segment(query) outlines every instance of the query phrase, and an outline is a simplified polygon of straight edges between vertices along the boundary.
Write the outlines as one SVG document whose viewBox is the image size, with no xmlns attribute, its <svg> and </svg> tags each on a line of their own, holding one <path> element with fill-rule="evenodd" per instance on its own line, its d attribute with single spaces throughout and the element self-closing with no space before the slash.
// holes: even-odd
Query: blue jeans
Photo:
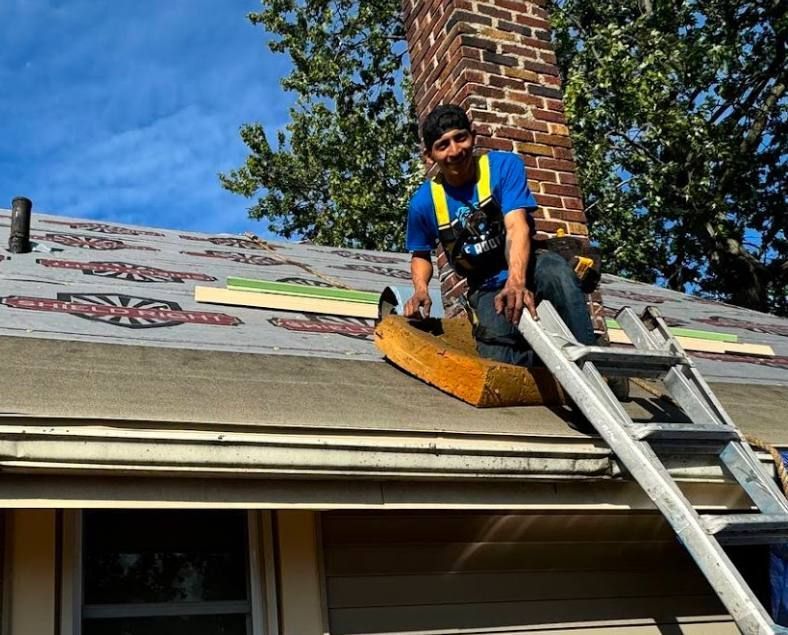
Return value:
<svg viewBox="0 0 788 635">
<path fill-rule="evenodd" d="M 529 276 L 529 288 L 534 292 L 537 304 L 543 300 L 550 301 L 575 337 L 582 344 L 591 345 L 595 343 L 595 337 L 585 298 L 576 275 L 564 258 L 553 252 L 537 249 Z M 485 358 L 512 364 L 526 366 L 531 364 L 533 358 L 530 347 L 516 327 L 495 311 L 494 298 L 500 290 L 473 290 L 468 293 L 468 300 L 476 315 L 474 333 L 478 354 Z"/>
</svg>

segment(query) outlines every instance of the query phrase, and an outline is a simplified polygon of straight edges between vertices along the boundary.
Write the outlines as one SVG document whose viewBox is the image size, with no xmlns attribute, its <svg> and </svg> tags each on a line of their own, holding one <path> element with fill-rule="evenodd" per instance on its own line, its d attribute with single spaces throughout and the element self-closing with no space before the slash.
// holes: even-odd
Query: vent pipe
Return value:
<svg viewBox="0 0 788 635">
<path fill-rule="evenodd" d="M 31 251 L 30 236 L 30 226 L 32 206 L 32 201 L 24 197 L 18 197 L 13 199 L 12 203 L 11 226 L 8 248 L 11 253 L 27 253 Z"/>
</svg>

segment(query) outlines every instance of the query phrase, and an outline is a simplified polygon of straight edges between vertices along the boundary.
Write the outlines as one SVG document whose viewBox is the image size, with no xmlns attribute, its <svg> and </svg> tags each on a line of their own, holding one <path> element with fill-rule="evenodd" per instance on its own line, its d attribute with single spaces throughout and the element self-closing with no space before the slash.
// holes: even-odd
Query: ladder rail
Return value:
<svg viewBox="0 0 788 635">
<path fill-rule="evenodd" d="M 685 375 L 684 368 L 672 368 L 665 376 L 663 381 L 670 395 L 689 416 L 694 421 L 711 422 L 733 426 L 731 420 L 720 417 L 719 410 L 709 403 L 700 392 L 698 385 Z M 666 345 L 670 347 L 672 351 L 687 356 L 677 341 L 666 340 L 664 336 L 672 337 L 666 327 L 665 333 L 659 332 L 663 337 L 661 342 L 656 340 L 655 336 L 649 331 L 633 310 L 625 306 L 615 317 L 635 346 L 647 350 L 664 350 Z"/>
<path fill-rule="evenodd" d="M 552 335 L 562 341 L 562 348 L 578 346 L 580 344 L 549 302 L 542 302 L 540 306 L 545 305 L 545 309 L 538 309 L 538 313 L 545 329 L 548 329 Z M 603 397 L 606 404 L 614 411 L 621 422 L 623 423 L 629 418 L 621 404 L 610 391 L 601 391 L 601 384 L 606 384 L 599 373 L 594 373 L 587 377 L 590 382 L 600 389 L 600 393 Z M 527 340 L 528 336 L 522 331 L 523 319 L 521 319 L 520 328 Z M 591 365 L 584 364 L 584 368 Z M 531 318 L 531 322 L 536 323 Z"/>
<path fill-rule="evenodd" d="M 634 439 L 627 428 L 635 425 L 611 391 L 592 362 L 585 362 L 582 369 L 565 357 L 561 347 L 555 343 L 554 338 L 563 340 L 564 346 L 578 344 L 549 302 L 543 301 L 537 309 L 540 321 L 536 321 L 525 311 L 518 328 L 545 365 L 549 369 L 673 528 L 678 538 L 694 559 L 724 605 L 745 635 L 788 633 L 788 629 L 777 626 L 760 603 L 716 539 L 708 533 L 700 516 L 686 498 L 647 442 Z"/>
<path fill-rule="evenodd" d="M 722 465 L 744 490 L 758 508 L 764 513 L 788 513 L 788 502 L 772 479 L 761 467 L 757 457 L 746 442 L 733 421 L 693 362 L 687 358 L 688 363 L 681 368 L 673 368 L 666 375 L 664 382 L 668 391 L 694 422 L 712 420 L 727 428 L 736 431 L 742 443 L 728 445 L 720 455 Z M 625 307 L 617 313 L 616 319 L 636 346 L 650 351 L 670 349 L 687 357 L 681 345 L 672 335 L 665 321 L 655 307 L 646 307 L 643 319 L 638 318 L 632 309 Z M 646 327 L 644 320 L 654 325 L 653 332 Z"/>
<path fill-rule="evenodd" d="M 767 476 L 755 454 L 746 443 L 728 444 L 720 455 L 721 463 L 747 494 L 762 513 L 774 514 L 779 513 L 788 514 L 788 501 L 771 478 Z M 754 480 L 753 475 L 757 476 Z"/>
<path fill-rule="evenodd" d="M 715 411 L 720 420 L 727 425 L 735 427 L 735 424 L 726 411 L 694 364 L 690 364 L 687 368 L 687 373 L 690 377 L 691 381 L 699 388 L 709 404 Z M 666 341 L 670 342 L 671 347 L 687 356 L 681 345 L 670 333 L 669 328 L 656 307 L 650 306 L 644 310 L 644 318 L 654 324 L 655 329 Z"/>
</svg>

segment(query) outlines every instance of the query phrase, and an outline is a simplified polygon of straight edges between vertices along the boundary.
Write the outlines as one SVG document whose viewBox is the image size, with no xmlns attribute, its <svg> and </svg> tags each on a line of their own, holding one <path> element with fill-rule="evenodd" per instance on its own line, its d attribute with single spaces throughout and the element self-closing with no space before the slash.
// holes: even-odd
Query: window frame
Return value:
<svg viewBox="0 0 788 635">
<path fill-rule="evenodd" d="M 83 620 L 95 618 L 162 617 L 181 615 L 245 614 L 247 623 L 247 635 L 267 635 L 276 633 L 277 622 L 275 611 L 277 605 L 275 581 L 268 573 L 273 570 L 267 554 L 272 553 L 270 512 L 246 510 L 246 557 L 247 571 L 246 580 L 248 600 L 240 600 L 205 602 L 178 602 L 168 603 L 84 605 L 83 592 L 83 510 L 65 510 L 61 540 L 63 564 L 62 569 L 60 631 L 62 635 L 82 635 Z"/>
</svg>

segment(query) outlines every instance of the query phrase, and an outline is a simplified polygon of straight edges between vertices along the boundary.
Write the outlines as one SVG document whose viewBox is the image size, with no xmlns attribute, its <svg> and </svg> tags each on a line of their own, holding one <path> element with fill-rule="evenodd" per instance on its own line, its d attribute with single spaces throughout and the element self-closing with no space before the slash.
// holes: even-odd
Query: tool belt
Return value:
<svg viewBox="0 0 788 635">
<path fill-rule="evenodd" d="M 582 291 L 587 294 L 592 293 L 598 287 L 601 277 L 601 258 L 598 249 L 591 246 L 587 240 L 569 236 L 559 236 L 540 240 L 534 241 L 534 248 L 548 250 L 556 253 L 563 257 L 574 270 L 580 282 Z"/>
</svg>

